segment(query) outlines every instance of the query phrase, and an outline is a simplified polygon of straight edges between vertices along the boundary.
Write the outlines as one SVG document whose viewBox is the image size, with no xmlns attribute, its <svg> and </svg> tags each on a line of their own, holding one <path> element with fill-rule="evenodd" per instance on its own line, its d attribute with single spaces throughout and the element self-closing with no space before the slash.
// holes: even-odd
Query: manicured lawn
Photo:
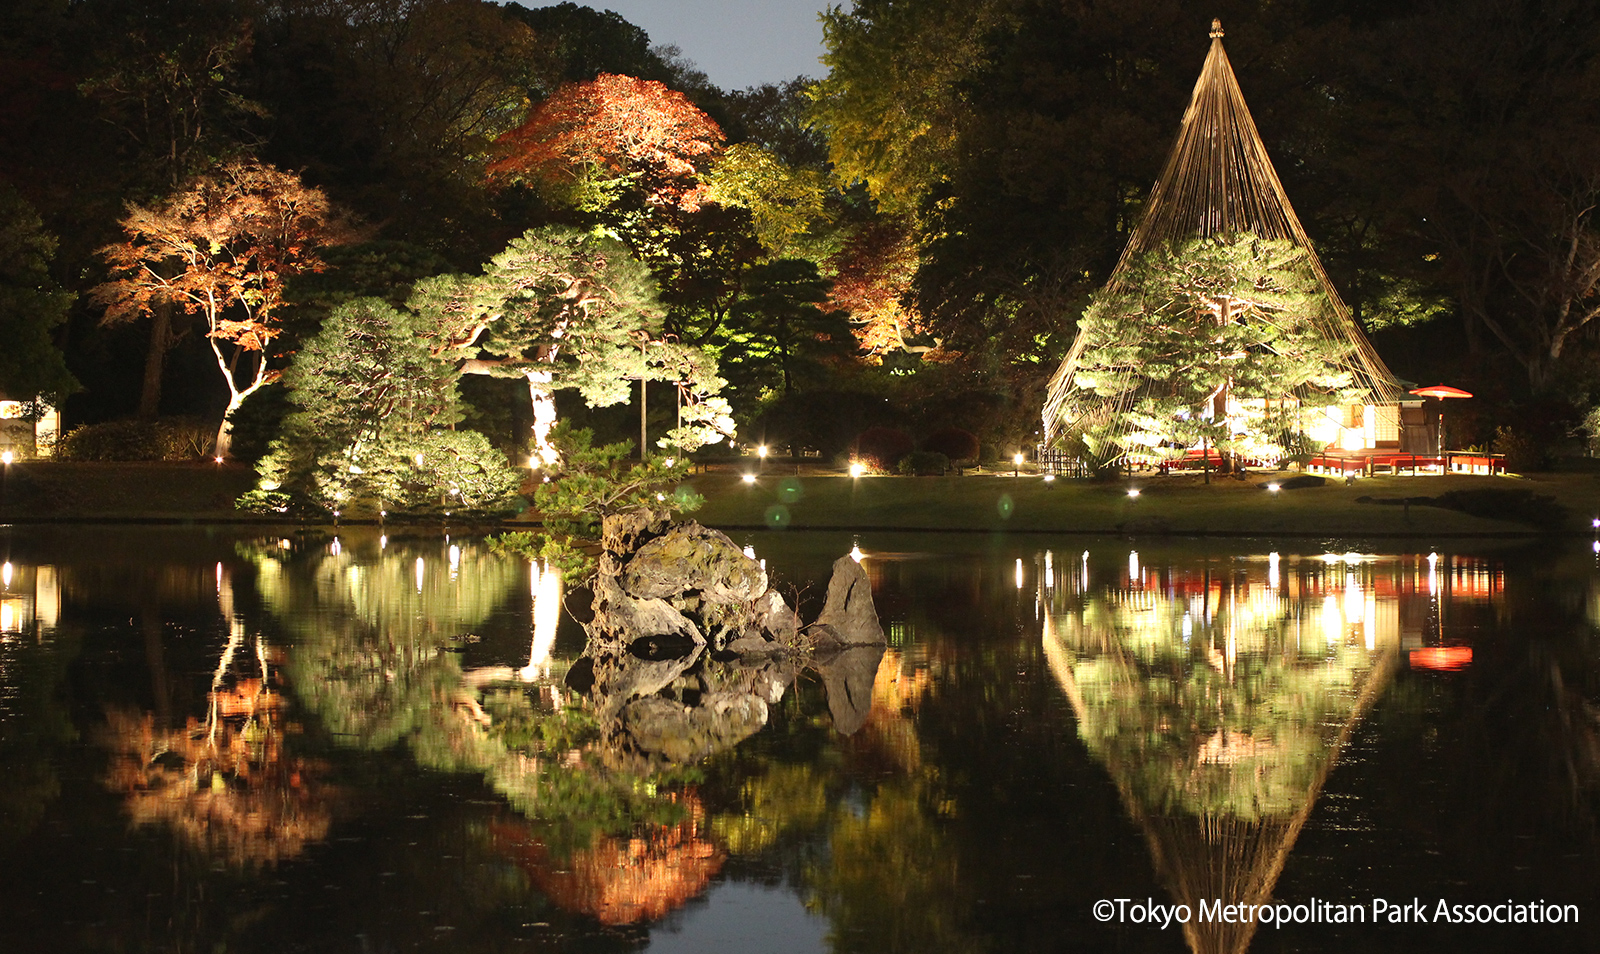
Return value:
<svg viewBox="0 0 1600 954">
<path fill-rule="evenodd" d="M 1357 497 L 1397 499 L 1481 488 L 1555 496 L 1568 510 L 1562 530 L 1588 530 L 1592 516 L 1600 510 L 1600 481 L 1591 475 L 1555 474 L 1528 479 L 1473 477 L 1379 477 L 1271 493 L 1261 488 L 1271 477 L 1252 477 L 1249 482 L 1217 479 L 1207 486 L 1197 477 L 1156 477 L 1106 484 L 993 475 L 937 478 L 781 476 L 768 473 L 751 485 L 732 475 L 696 476 L 690 483 L 707 501 L 694 516 L 704 524 L 727 527 L 786 526 L 805 528 L 1002 530 L 1055 532 L 1293 534 L 1490 534 L 1535 532 L 1537 528 L 1525 522 L 1479 516 L 1437 507 L 1357 503 Z M 1137 499 L 1127 496 L 1129 486 L 1141 489 Z"/>
<path fill-rule="evenodd" d="M 1217 478 L 1207 487 L 1199 477 L 1151 477 L 1107 484 L 992 475 L 933 478 L 785 475 L 771 471 L 749 485 L 732 472 L 695 476 L 689 482 L 707 501 L 693 516 L 704 524 L 726 528 L 760 527 L 1173 534 L 1456 535 L 1526 534 L 1547 529 L 1479 504 L 1476 515 L 1432 506 L 1358 503 L 1357 498 L 1435 497 L 1446 492 L 1479 489 L 1554 497 L 1567 511 L 1560 530 L 1587 533 L 1600 508 L 1600 475 L 1581 473 L 1540 474 L 1529 478 L 1445 477 L 1383 477 L 1270 493 L 1260 487 L 1275 477 L 1253 476 L 1248 482 Z M 233 510 L 233 500 L 252 485 L 255 473 L 244 466 L 203 463 L 28 463 L 13 464 L 8 475 L 0 522 L 39 520 L 174 520 L 195 522 L 264 519 Z M 1126 495 L 1130 485 L 1142 490 L 1136 499 Z"/>
</svg>

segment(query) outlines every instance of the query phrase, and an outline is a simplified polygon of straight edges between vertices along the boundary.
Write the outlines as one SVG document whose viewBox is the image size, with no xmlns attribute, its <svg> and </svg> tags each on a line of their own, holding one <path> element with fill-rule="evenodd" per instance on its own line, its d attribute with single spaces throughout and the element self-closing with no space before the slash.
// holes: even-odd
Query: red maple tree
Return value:
<svg viewBox="0 0 1600 954">
<path fill-rule="evenodd" d="M 602 73 L 590 82 L 565 84 L 549 98 L 536 106 L 522 125 L 502 135 L 497 142 L 500 156 L 487 167 L 491 178 L 569 181 L 596 166 L 615 176 L 633 178 L 648 204 L 694 211 L 703 201 L 705 188 L 698 178 L 703 164 L 720 153 L 725 137 L 719 125 L 681 94 L 660 83 L 624 75 Z"/>
<path fill-rule="evenodd" d="M 247 396 L 279 376 L 269 365 L 269 343 L 281 331 L 276 316 L 288 278 L 297 273 L 323 270 L 319 247 L 345 240 L 348 230 L 324 194 L 292 174 L 252 160 L 230 162 L 192 180 L 184 189 L 151 207 L 129 203 L 122 225 L 127 239 L 101 249 L 114 278 L 94 291 L 95 300 L 106 307 L 104 323 L 132 321 L 167 303 L 201 318 L 218 366 L 228 385 L 231 398 L 217 439 L 216 455 L 228 456 L 230 427 L 227 417 Z"/>
<path fill-rule="evenodd" d="M 883 353 L 908 349 L 905 337 L 920 332 L 918 315 L 902 303 L 910 290 L 917 261 L 917 253 L 913 237 L 904 223 L 889 219 L 859 228 L 831 258 L 830 264 L 836 272 L 830 296 L 831 307 L 849 312 L 858 341 L 874 362 L 881 361 Z"/>
</svg>

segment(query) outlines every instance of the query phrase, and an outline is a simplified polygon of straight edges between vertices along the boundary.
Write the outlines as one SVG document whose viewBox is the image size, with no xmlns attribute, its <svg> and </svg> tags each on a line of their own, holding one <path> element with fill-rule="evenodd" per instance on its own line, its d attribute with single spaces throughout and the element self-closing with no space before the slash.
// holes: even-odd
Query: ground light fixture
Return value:
<svg viewBox="0 0 1600 954">
<path fill-rule="evenodd" d="M 1024 454 L 1020 452 L 1013 454 L 1014 473 L 1014 477 L 1019 475 L 1020 470 L 1020 466 L 1023 462 L 1024 458 Z"/>
<path fill-rule="evenodd" d="M 859 478 L 866 472 L 866 468 L 864 464 L 859 461 L 852 461 L 849 466 L 849 473 L 852 478 Z"/>
<path fill-rule="evenodd" d="M 754 484 L 757 478 L 755 474 L 746 473 L 741 476 L 742 481 L 747 484 Z"/>
<path fill-rule="evenodd" d="M 1277 482 L 1267 484 L 1266 488 L 1269 492 L 1276 493 L 1280 491 L 1281 487 Z"/>
<path fill-rule="evenodd" d="M 1141 490 L 1138 488 L 1129 488 L 1126 495 L 1130 498 L 1138 498 L 1141 494 Z"/>
<path fill-rule="evenodd" d="M 1045 474 L 1042 479 L 1045 483 L 1054 482 L 1055 478 L 1055 474 Z"/>
</svg>

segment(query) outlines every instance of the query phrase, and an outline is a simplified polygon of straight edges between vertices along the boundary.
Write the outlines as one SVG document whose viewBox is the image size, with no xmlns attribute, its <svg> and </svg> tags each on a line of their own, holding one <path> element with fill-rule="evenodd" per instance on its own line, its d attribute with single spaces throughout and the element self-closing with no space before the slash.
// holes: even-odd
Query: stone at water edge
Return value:
<svg viewBox="0 0 1600 954">
<path fill-rule="evenodd" d="M 761 656 L 795 651 L 799 644 L 800 621 L 796 613 L 786 603 L 776 589 L 769 589 L 753 604 L 754 618 L 745 632 L 728 643 L 726 648 L 743 656 Z"/>
<path fill-rule="evenodd" d="M 824 609 L 815 622 L 804 630 L 818 648 L 887 645 L 873 602 L 870 583 L 864 568 L 849 556 L 843 556 L 834 563 Z"/>
<path fill-rule="evenodd" d="M 692 593 L 711 604 L 749 603 L 768 591 L 766 572 L 723 533 L 689 521 L 671 527 L 642 545 L 622 569 L 621 584 L 628 593 L 638 598 L 669 598 Z"/>
</svg>

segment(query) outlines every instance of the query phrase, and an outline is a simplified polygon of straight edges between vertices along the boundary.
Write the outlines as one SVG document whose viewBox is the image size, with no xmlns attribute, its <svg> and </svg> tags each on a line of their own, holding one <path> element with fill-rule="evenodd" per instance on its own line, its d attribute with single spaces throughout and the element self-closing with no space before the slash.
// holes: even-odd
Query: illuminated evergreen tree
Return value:
<svg viewBox="0 0 1600 954">
<path fill-rule="evenodd" d="M 1091 459 L 1106 463 L 1130 454 L 1171 458 L 1204 442 L 1227 453 L 1277 459 L 1299 438 L 1299 409 L 1351 401 L 1351 376 L 1338 362 L 1353 346 L 1328 337 L 1318 316 L 1328 307 L 1304 252 L 1289 244 L 1242 235 L 1159 247 L 1133 261 L 1117 283 L 1096 295 L 1080 320 L 1080 340 L 1076 347 L 1078 387 L 1097 399 L 1072 436 L 1082 440 Z"/>
</svg>

